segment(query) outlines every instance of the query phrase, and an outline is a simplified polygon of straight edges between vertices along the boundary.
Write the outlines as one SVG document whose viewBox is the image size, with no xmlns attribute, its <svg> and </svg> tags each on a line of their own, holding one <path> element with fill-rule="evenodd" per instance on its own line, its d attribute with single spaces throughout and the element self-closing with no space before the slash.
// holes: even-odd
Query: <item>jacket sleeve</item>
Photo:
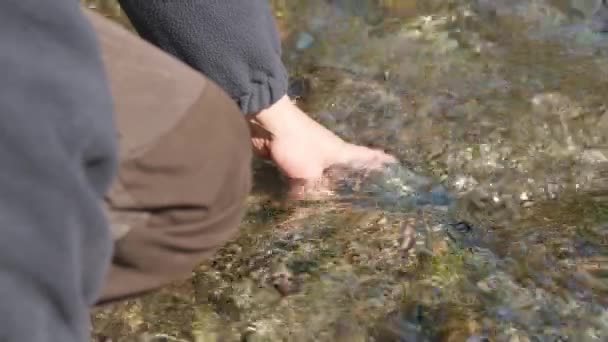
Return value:
<svg viewBox="0 0 608 342">
<path fill-rule="evenodd" d="M 89 307 L 95 300 L 111 257 L 111 239 L 101 205 L 102 196 L 112 178 L 115 163 L 114 134 L 112 122 L 112 104 L 104 79 L 103 66 L 99 58 L 94 35 L 81 12 L 77 1 L 69 0 L 48 1 L 25 0 L 5 0 L 0 3 L 0 87 L 0 256 L 0 341 L 78 342 L 88 340 Z"/>
<path fill-rule="evenodd" d="M 120 0 L 121 6 L 140 35 L 145 39 L 198 70 L 221 86 L 237 103 L 244 113 L 255 113 L 271 105 L 286 94 L 288 77 L 281 59 L 280 40 L 268 0 L 181 0 L 177 1 L 155 0 Z"/>
</svg>

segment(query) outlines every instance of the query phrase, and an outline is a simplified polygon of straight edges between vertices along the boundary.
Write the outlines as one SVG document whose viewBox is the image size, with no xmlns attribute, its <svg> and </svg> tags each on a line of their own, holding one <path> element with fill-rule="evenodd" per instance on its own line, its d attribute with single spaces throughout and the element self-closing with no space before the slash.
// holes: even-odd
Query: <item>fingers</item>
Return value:
<svg viewBox="0 0 608 342">
<path fill-rule="evenodd" d="M 390 165 L 398 162 L 396 158 L 379 150 L 373 150 L 365 149 L 365 154 L 359 155 L 345 163 L 335 164 L 324 170 L 323 175 L 316 179 L 291 179 L 289 186 L 288 198 L 292 200 L 306 200 L 313 201 L 329 199 L 338 195 L 338 188 L 343 185 L 345 180 L 355 180 L 369 177 L 370 172 L 379 171 Z"/>
<path fill-rule="evenodd" d="M 267 130 L 254 120 L 248 120 L 250 132 L 252 147 L 254 153 L 257 156 L 264 159 L 270 159 L 271 155 L 269 146 L 272 139 L 273 138 L 272 133 Z"/>
</svg>

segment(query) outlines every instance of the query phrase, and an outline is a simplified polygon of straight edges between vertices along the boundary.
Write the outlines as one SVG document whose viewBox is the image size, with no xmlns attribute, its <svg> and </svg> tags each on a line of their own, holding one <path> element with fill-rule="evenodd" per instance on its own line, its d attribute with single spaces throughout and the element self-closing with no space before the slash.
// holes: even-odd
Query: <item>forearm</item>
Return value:
<svg viewBox="0 0 608 342">
<path fill-rule="evenodd" d="M 273 17 L 267 0 L 186 0 L 174 1 L 152 0 L 120 0 L 122 7 L 141 36 L 204 74 L 220 85 L 237 103 L 244 113 L 255 113 L 273 104 L 287 93 L 287 73 L 281 59 L 280 42 Z"/>
<path fill-rule="evenodd" d="M 111 116 L 112 106 L 106 87 L 93 33 L 80 12 L 78 1 L 68 0 L 45 2 L 30 0 L 8 0 L 0 2 L 0 64 L 2 68 L 0 102 L 0 224 L 2 235 L 0 243 L 0 341 L 85 341 L 88 333 L 88 309 L 95 299 L 110 257 L 111 243 L 99 202 L 113 174 L 113 133 Z"/>
</svg>

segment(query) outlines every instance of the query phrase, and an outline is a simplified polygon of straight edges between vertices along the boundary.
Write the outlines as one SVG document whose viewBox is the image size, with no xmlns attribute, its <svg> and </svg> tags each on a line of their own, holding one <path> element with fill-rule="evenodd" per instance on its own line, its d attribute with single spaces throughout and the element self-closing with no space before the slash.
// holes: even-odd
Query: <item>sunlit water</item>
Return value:
<svg viewBox="0 0 608 342">
<path fill-rule="evenodd" d="M 215 260 L 202 266 L 191 282 L 96 313 L 96 332 L 119 340 L 145 333 L 188 340 L 305 341 L 608 341 L 608 167 L 608 103 L 608 34 L 602 33 L 608 15 L 598 10 L 599 1 L 536 0 L 416 1 L 319 0 L 303 2 L 274 1 L 284 35 L 284 58 L 293 74 L 291 93 L 318 120 L 351 141 L 382 147 L 397 155 L 404 165 L 367 177 L 343 177 L 336 197 L 326 203 L 286 203 L 272 169 L 262 163 L 256 168 L 258 181 L 241 237 L 221 251 Z"/>
</svg>

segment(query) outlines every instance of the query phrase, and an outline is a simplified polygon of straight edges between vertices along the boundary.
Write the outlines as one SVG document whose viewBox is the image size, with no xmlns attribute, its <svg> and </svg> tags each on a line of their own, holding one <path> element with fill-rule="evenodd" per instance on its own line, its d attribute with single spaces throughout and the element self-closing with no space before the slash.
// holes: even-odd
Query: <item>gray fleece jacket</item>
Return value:
<svg viewBox="0 0 608 342">
<path fill-rule="evenodd" d="M 2 0 L 0 6 L 0 195 L 0 341 L 31 342 L 83 342 L 88 340 L 88 309 L 95 301 L 110 261 L 112 244 L 103 211 L 99 204 L 113 178 L 117 162 L 111 99 L 107 86 L 94 32 L 81 12 L 79 0 Z M 287 92 L 287 76 L 280 58 L 279 39 L 266 0 L 122 0 L 122 5 L 143 37 L 176 56 L 213 79 L 237 101 L 244 112 L 255 112 L 273 103 Z"/>
<path fill-rule="evenodd" d="M 267 0 L 120 0 L 121 5 L 138 32 L 145 39 L 177 57 L 215 81 L 236 100 L 244 113 L 256 112 L 275 102 L 287 92 L 287 73 L 281 60 L 281 47 L 273 16 Z"/>
</svg>

